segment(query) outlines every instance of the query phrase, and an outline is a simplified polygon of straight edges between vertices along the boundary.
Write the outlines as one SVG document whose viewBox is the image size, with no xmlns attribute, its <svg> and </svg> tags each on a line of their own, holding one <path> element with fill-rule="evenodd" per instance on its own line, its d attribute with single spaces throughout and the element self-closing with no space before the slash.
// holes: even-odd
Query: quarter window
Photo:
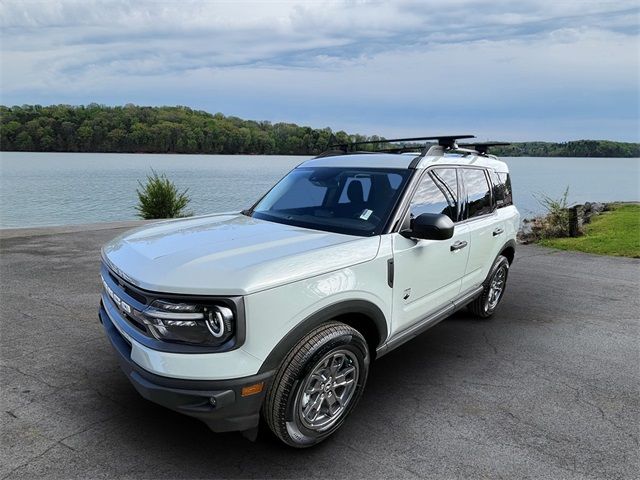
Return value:
<svg viewBox="0 0 640 480">
<path fill-rule="evenodd" d="M 467 199 L 464 218 L 471 219 L 483 215 L 491 213 L 491 193 L 484 169 L 475 169 L 463 168 L 462 170 Z"/>
<path fill-rule="evenodd" d="M 490 170 L 490 175 L 493 186 L 492 192 L 493 192 L 494 203 L 497 209 L 507 206 L 512 205 L 511 189 L 509 175 L 506 173 L 499 173 L 493 170 Z"/>
<path fill-rule="evenodd" d="M 429 172 L 421 181 L 412 200 L 410 208 L 410 217 L 414 218 L 424 213 L 444 214 L 450 217 L 453 221 L 457 221 L 457 186 L 456 173 L 455 169 L 437 169 Z"/>
<path fill-rule="evenodd" d="M 497 174 L 502 183 L 504 190 L 504 198 L 505 206 L 513 205 L 512 190 L 511 182 L 509 173 L 499 172 Z"/>
</svg>

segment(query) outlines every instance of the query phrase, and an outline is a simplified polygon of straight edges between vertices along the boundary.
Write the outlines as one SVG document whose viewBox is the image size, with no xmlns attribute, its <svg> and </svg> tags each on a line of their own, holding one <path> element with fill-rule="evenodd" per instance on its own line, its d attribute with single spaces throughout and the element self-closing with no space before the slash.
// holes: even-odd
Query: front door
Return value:
<svg viewBox="0 0 640 480">
<path fill-rule="evenodd" d="M 392 335 L 414 324 L 444 306 L 460 293 L 461 283 L 466 267 L 469 250 L 469 227 L 464 224 L 456 224 L 453 238 L 446 240 L 421 240 L 406 238 L 399 234 L 393 234 L 394 275 Z M 408 214 L 412 219 L 423 213 L 440 213 L 448 215 L 456 223 L 458 219 L 458 186 L 456 169 L 444 167 L 430 170 L 424 174 L 413 197 Z"/>
</svg>

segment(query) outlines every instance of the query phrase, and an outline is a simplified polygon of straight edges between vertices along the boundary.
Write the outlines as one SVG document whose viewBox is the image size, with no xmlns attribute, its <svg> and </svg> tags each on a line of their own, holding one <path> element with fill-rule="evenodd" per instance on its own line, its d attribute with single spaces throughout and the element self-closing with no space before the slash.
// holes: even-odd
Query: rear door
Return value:
<svg viewBox="0 0 640 480">
<path fill-rule="evenodd" d="M 504 221 L 500 219 L 496 211 L 492 194 L 492 189 L 488 177 L 488 171 L 483 168 L 463 167 L 458 170 L 462 180 L 463 200 L 461 204 L 461 213 L 462 219 L 469 228 L 470 241 L 469 256 L 466 271 L 460 288 L 463 293 L 481 284 L 485 279 L 493 262 L 504 242 Z"/>
<path fill-rule="evenodd" d="M 467 225 L 458 223 L 459 216 L 457 171 L 452 167 L 442 167 L 430 170 L 424 174 L 411 201 L 408 214 L 411 219 L 423 213 L 440 213 L 448 215 L 456 224 L 453 238 L 441 241 L 408 239 L 398 234 L 393 234 L 394 281 L 393 292 L 393 317 L 392 334 L 411 326 L 450 302 L 459 293 L 468 258 L 469 230 Z"/>
</svg>

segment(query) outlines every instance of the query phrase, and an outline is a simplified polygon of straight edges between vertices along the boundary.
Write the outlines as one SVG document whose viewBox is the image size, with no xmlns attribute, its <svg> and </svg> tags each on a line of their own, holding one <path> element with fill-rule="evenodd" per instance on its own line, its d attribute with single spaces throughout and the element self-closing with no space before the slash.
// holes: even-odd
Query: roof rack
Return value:
<svg viewBox="0 0 640 480">
<path fill-rule="evenodd" d="M 389 139 L 385 139 L 347 143 L 329 145 L 329 149 L 314 157 L 319 158 L 349 154 L 393 153 L 400 153 L 420 150 L 420 153 L 412 163 L 418 162 L 422 158 L 429 152 L 431 148 L 438 149 L 432 154 L 442 154 L 445 149 L 450 150 L 459 148 L 456 142 L 459 139 L 475 138 L 475 135 L 449 135 L 445 136 L 431 136 Z M 363 151 L 354 150 L 356 146 L 362 145 L 385 144 L 401 142 L 430 141 L 432 140 L 437 141 L 437 147 L 428 142 L 423 145 L 400 146 L 388 148 Z"/>
<path fill-rule="evenodd" d="M 478 153 L 482 155 L 487 155 L 489 148 L 497 146 L 507 146 L 511 144 L 507 142 L 477 142 L 475 143 L 471 143 L 461 144 L 457 145 L 461 148 L 465 148 L 470 147 L 474 149 Z"/>
<path fill-rule="evenodd" d="M 420 141 L 436 140 L 440 146 L 447 148 L 453 148 L 456 144 L 456 139 L 475 138 L 475 135 L 450 135 L 448 136 L 436 136 L 414 137 L 407 138 L 385 139 L 337 144 L 330 145 L 329 148 L 336 148 L 345 153 L 349 152 L 351 148 L 360 145 L 366 145 L 390 143 Z M 415 149 L 420 147 L 413 146 L 411 147 L 405 147 L 401 147 L 384 150 L 376 150 L 379 151 L 388 151 L 407 148 Z"/>
</svg>

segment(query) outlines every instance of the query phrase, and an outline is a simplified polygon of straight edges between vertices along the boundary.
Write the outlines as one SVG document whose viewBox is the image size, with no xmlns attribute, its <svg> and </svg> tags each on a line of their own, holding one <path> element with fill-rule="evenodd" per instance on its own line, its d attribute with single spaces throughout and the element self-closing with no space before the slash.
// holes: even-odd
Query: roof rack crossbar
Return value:
<svg viewBox="0 0 640 480">
<path fill-rule="evenodd" d="M 467 143 L 457 145 L 461 148 L 473 148 L 477 152 L 482 155 L 486 155 L 491 147 L 500 146 L 507 146 L 511 144 L 507 142 L 476 142 L 474 143 Z"/>
<path fill-rule="evenodd" d="M 356 142 L 336 144 L 330 145 L 329 148 L 337 148 L 344 151 L 348 151 L 348 149 L 360 145 L 382 144 L 387 143 L 436 140 L 440 146 L 449 147 L 454 146 L 456 139 L 475 138 L 475 135 L 449 135 L 447 136 L 436 136 L 414 137 L 390 139 L 385 139 L 375 140 Z"/>
</svg>

